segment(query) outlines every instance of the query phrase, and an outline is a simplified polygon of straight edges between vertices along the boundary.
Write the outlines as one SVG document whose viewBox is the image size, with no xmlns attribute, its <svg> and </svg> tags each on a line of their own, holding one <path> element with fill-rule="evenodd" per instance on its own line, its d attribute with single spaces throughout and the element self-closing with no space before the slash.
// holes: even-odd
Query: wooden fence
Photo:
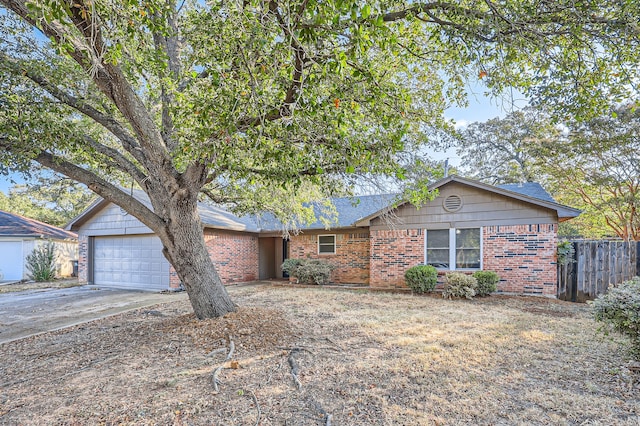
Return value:
<svg viewBox="0 0 640 426">
<path fill-rule="evenodd" d="M 572 241 L 574 249 L 574 260 L 564 265 L 558 265 L 558 299 L 576 302 L 582 302 L 595 299 L 598 295 L 606 292 L 609 286 L 619 284 L 635 276 L 640 270 L 640 261 L 638 254 L 640 247 L 640 242 L 606 241 Z"/>
</svg>

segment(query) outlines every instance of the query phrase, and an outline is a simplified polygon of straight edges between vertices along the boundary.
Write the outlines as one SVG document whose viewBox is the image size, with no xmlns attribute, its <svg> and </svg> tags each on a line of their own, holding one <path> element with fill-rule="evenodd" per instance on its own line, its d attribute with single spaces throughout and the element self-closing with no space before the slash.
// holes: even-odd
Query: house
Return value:
<svg viewBox="0 0 640 426">
<path fill-rule="evenodd" d="M 0 280 L 8 281 L 29 279 L 29 272 L 26 267 L 27 256 L 40 246 L 50 241 L 54 244 L 57 256 L 56 265 L 58 276 L 71 276 L 74 271 L 72 261 L 78 260 L 78 246 L 76 234 L 51 225 L 8 212 L 0 211 Z"/>
<path fill-rule="evenodd" d="M 206 205 L 200 207 L 206 244 L 224 282 L 228 283 L 283 277 L 279 266 L 285 258 L 321 258 L 333 264 L 332 281 L 338 283 L 356 283 L 379 289 L 406 288 L 403 271 L 417 264 L 432 264 L 441 272 L 454 271 L 495 270 L 501 277 L 498 292 L 555 296 L 557 284 L 556 255 L 558 223 L 576 217 L 581 211 L 557 203 L 536 183 L 495 186 L 451 175 L 432 184 L 430 189 L 438 191 L 438 197 L 418 208 L 406 202 L 395 206 L 393 194 L 333 199 L 337 215 L 329 229 L 321 220 L 304 226 L 299 234 L 283 239 L 279 223 L 268 216 L 239 218 L 223 209 Z M 68 225 L 67 229 L 78 231 L 80 246 L 80 279 L 96 284 L 157 290 L 180 286 L 178 278 L 162 255 L 160 242 L 149 229 L 114 205 L 103 200 L 96 203 Z"/>
</svg>

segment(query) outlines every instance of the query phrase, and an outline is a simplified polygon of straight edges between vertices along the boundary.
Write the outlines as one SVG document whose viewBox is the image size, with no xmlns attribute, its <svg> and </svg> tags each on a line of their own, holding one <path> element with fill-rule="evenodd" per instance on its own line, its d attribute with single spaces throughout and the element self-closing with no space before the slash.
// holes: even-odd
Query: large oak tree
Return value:
<svg viewBox="0 0 640 426">
<path fill-rule="evenodd" d="M 185 285 L 198 318 L 219 316 L 235 309 L 206 251 L 197 210 L 198 195 L 204 191 L 219 202 L 234 201 L 258 210 L 264 197 L 253 198 L 276 185 L 284 195 L 311 184 L 327 195 L 352 176 L 379 174 L 402 175 L 397 154 L 414 150 L 432 135 L 448 128 L 442 111 L 453 102 L 464 103 L 464 82 L 480 77 L 493 92 L 514 84 L 540 99 L 563 100 L 586 111 L 593 109 L 598 96 L 620 96 L 634 81 L 638 10 L 635 2 L 522 0 L 512 1 L 473 0 L 442 2 L 328 0 L 192 1 L 152 0 L 48 0 L 44 1 L 0 0 L 0 32 L 0 145 L 6 150 L 0 154 L 4 166 L 19 170 L 37 162 L 88 186 L 95 193 L 125 209 L 155 232 L 164 244 L 164 253 Z M 133 182 L 149 196 L 150 205 L 133 198 L 122 186 L 129 187 Z"/>
</svg>

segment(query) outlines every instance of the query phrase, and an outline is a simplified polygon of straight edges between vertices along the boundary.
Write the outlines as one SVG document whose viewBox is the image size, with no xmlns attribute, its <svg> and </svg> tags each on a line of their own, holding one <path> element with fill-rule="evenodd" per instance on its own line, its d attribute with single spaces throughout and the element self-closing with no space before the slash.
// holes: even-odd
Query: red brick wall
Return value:
<svg viewBox="0 0 640 426">
<path fill-rule="evenodd" d="M 420 229 L 411 229 L 407 230 L 379 230 L 371 231 L 371 271 L 370 286 L 381 288 L 406 288 L 404 273 L 408 268 L 424 262 L 424 232 Z"/>
<path fill-rule="evenodd" d="M 289 244 L 289 257 L 303 259 L 320 259 L 325 260 L 334 266 L 330 280 L 335 283 L 364 284 L 369 284 L 369 266 L 370 240 L 368 231 L 359 231 L 358 232 L 340 233 L 327 232 L 318 235 L 336 235 L 336 254 L 318 254 L 317 234 L 301 234 L 291 237 Z"/>
<path fill-rule="evenodd" d="M 226 284 L 238 282 L 245 282 L 257 280 L 259 275 L 258 244 L 258 237 L 252 234 L 246 234 L 234 232 L 228 232 L 206 228 L 204 232 L 205 243 L 210 256 L 223 283 Z M 170 269 L 170 287 L 175 288 L 179 287 L 180 281 L 175 271 L 172 266 Z"/>
<path fill-rule="evenodd" d="M 225 284 L 237 282 L 245 282 L 257 280 L 259 276 L 259 258 L 258 237 L 257 235 L 234 232 L 228 232 L 206 228 L 204 231 L 205 242 L 211 258 L 215 265 L 218 273 Z"/>
<path fill-rule="evenodd" d="M 512 293 L 550 296 L 555 297 L 557 292 L 557 268 L 556 264 L 557 224 L 543 224 L 539 225 L 493 226 L 483 227 L 483 270 L 494 270 L 500 276 L 501 280 L 498 285 L 498 291 Z"/>
</svg>

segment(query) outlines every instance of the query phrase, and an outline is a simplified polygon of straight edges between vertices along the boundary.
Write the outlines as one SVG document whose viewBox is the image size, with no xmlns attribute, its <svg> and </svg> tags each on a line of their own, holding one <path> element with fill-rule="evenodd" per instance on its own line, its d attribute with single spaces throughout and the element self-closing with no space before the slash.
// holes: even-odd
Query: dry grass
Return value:
<svg viewBox="0 0 640 426">
<path fill-rule="evenodd" d="M 625 367 L 627 361 L 618 341 L 600 336 L 586 306 L 542 299 L 494 297 L 472 301 L 450 301 L 432 297 L 260 286 L 229 289 L 242 308 L 238 312 L 222 319 L 197 322 L 188 314 L 189 308 L 185 302 L 130 312 L 77 327 L 0 346 L 0 424 L 138 424 L 255 425 L 260 410 L 260 425 L 323 425 L 330 414 L 333 425 L 567 424 L 638 425 L 640 413 L 640 392 L 637 379 Z M 206 355 L 214 349 L 227 345 L 228 335 L 234 338 L 239 369 L 222 369 L 220 392 L 214 392 L 210 374 L 224 362 L 224 354 Z M 300 391 L 292 380 L 290 361 L 299 369 Z"/>
<path fill-rule="evenodd" d="M 39 290 L 52 288 L 59 289 L 74 287 L 82 285 L 78 283 L 77 277 L 72 279 L 64 279 L 48 282 L 18 282 L 11 284 L 0 285 L 0 294 L 7 293 L 28 291 L 31 290 Z"/>
</svg>

